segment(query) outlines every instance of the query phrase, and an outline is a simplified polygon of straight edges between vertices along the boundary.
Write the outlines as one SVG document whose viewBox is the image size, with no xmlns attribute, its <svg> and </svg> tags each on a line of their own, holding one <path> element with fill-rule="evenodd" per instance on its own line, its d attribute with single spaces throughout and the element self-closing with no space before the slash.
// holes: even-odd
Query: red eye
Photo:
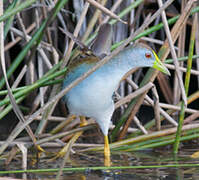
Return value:
<svg viewBox="0 0 199 180">
<path fill-rule="evenodd" d="M 149 59 L 150 58 L 152 57 L 151 53 L 145 53 L 145 57 Z"/>
</svg>

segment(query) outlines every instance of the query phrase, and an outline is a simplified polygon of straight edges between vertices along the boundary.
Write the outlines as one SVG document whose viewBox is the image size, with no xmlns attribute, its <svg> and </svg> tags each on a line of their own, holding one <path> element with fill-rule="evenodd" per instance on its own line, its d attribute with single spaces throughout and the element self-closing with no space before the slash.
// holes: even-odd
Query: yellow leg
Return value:
<svg viewBox="0 0 199 180">
<path fill-rule="evenodd" d="M 80 122 L 80 127 L 86 126 L 88 124 L 85 117 L 84 116 L 80 116 L 80 120 L 81 124 Z"/>
<path fill-rule="evenodd" d="M 110 150 L 108 137 L 106 134 L 104 137 L 104 165 L 108 167 L 112 166 L 111 165 L 110 154 Z"/>
<path fill-rule="evenodd" d="M 65 147 L 60 150 L 62 151 L 59 151 L 55 158 L 55 159 L 59 157 L 63 157 L 70 148 L 68 147 L 72 147 L 72 146 L 76 141 L 79 137 L 80 136 L 82 135 L 83 131 L 81 131 L 74 134 L 74 135 L 67 144 L 68 145 L 64 146 Z M 87 125 L 87 122 L 85 118 L 86 117 L 80 116 L 80 122 L 81 120 L 80 127 Z"/>
<path fill-rule="evenodd" d="M 35 145 L 35 147 L 37 150 L 37 158 L 33 158 L 31 162 L 32 165 L 34 165 L 39 161 L 37 160 L 41 157 L 42 153 L 46 153 L 46 151 L 39 145 Z M 36 139 L 33 140 L 36 142 Z"/>
</svg>

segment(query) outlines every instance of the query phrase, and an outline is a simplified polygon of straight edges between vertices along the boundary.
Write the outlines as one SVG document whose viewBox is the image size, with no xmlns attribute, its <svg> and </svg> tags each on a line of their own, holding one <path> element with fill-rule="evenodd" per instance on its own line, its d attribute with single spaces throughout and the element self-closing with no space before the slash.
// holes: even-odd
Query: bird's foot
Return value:
<svg viewBox="0 0 199 180">
<path fill-rule="evenodd" d="M 39 153 L 45 153 L 46 152 L 40 145 L 36 145 L 36 149 L 37 149 Z"/>
<path fill-rule="evenodd" d="M 72 151 L 72 147 L 73 145 L 79 137 L 80 136 L 82 135 L 83 131 L 81 131 L 74 134 L 74 135 L 66 145 L 67 146 L 63 146 L 65 147 L 63 148 L 56 154 L 57 155 L 48 161 L 53 161 L 59 158 L 61 158 L 65 156 L 67 156 L 66 159 L 70 158 L 69 157 L 70 152 Z M 81 120 L 80 127 L 82 127 L 88 124 L 85 118 L 86 117 L 80 116 L 80 122 Z"/>
<path fill-rule="evenodd" d="M 104 159 L 104 166 L 109 167 L 111 166 L 111 161 L 110 156 L 105 156 Z"/>
<path fill-rule="evenodd" d="M 48 162 L 52 162 L 60 158 L 63 158 L 66 154 L 68 152 L 69 146 L 68 144 L 70 143 L 67 144 L 67 145 L 62 148 L 59 152 L 55 153 L 52 154 L 54 154 L 52 158 L 48 160 Z"/>
<path fill-rule="evenodd" d="M 34 147 L 34 151 L 36 148 L 36 157 L 34 158 L 32 158 L 31 165 L 33 165 L 34 166 L 37 162 L 38 164 L 38 162 L 44 152 L 46 155 L 47 152 L 39 145 L 35 145 Z"/>
<path fill-rule="evenodd" d="M 48 161 L 53 161 L 59 158 L 61 158 L 65 156 L 65 155 L 68 156 L 66 159 L 70 158 L 69 157 L 69 155 L 72 150 L 72 147 L 75 142 L 77 139 L 82 133 L 82 131 L 76 133 L 75 134 L 65 146 L 57 153 L 55 157 L 52 158 Z"/>
</svg>

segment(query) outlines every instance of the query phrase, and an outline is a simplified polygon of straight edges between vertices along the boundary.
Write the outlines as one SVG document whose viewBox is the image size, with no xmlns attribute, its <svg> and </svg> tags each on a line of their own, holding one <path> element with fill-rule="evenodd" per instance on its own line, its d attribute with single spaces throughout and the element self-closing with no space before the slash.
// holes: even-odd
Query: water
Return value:
<svg viewBox="0 0 199 180">
<path fill-rule="evenodd" d="M 136 169 L 113 170 L 107 171 L 98 170 L 94 171 L 88 169 L 84 171 L 68 172 L 64 172 L 62 179 L 67 180 L 103 180 L 126 180 L 130 179 L 141 180 L 181 180 L 185 179 L 190 180 L 199 180 L 199 167 L 193 167 L 181 167 L 180 168 L 170 167 Z M 173 157 L 170 149 L 163 148 L 156 151 L 152 150 L 137 152 L 112 152 L 112 166 L 135 166 L 158 165 L 175 164 L 176 162 Z M 77 154 L 71 156 L 70 160 L 66 163 L 65 167 L 90 167 L 103 166 L 103 154 L 99 153 L 83 153 Z M 199 159 L 194 159 L 190 158 L 190 155 L 198 150 L 192 147 L 193 148 L 183 148 L 183 151 L 180 151 L 178 158 L 178 164 L 187 164 L 189 163 L 194 164 L 199 164 Z M 32 169 L 59 168 L 61 163 L 63 159 L 59 159 L 53 162 L 47 162 L 47 159 L 42 158 L 38 164 L 38 167 L 28 167 Z M 26 173 L 27 179 L 55 179 L 57 173 L 53 172 L 46 173 Z M 20 169 L 20 159 L 18 159 L 14 161 L 9 166 L 9 170 Z M 22 174 L 7 174 L 3 176 L 10 176 L 20 178 L 22 178 Z M 3 166 L 2 161 L 0 163 L 1 167 Z"/>
</svg>

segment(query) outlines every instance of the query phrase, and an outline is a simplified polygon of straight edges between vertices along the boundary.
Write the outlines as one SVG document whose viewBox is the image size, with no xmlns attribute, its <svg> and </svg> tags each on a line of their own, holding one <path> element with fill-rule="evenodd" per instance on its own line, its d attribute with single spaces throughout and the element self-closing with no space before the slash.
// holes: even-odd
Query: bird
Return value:
<svg viewBox="0 0 199 180">
<path fill-rule="evenodd" d="M 67 106 L 71 115 L 80 116 L 81 124 L 83 127 L 86 123 L 85 117 L 91 117 L 96 121 L 100 128 L 104 136 L 104 161 L 106 166 L 110 166 L 110 150 L 108 136 L 108 131 L 111 120 L 114 110 L 114 102 L 112 98 L 114 93 L 117 89 L 122 78 L 130 71 L 135 68 L 147 67 L 151 67 L 156 69 L 164 73 L 169 75 L 169 71 L 165 66 L 160 60 L 157 55 L 150 47 L 145 44 L 141 43 L 137 43 L 137 44 L 129 46 L 123 50 L 118 54 L 101 67 L 94 72 L 69 91 L 64 95 L 63 99 Z M 67 86 L 72 82 L 81 76 L 97 64 L 100 60 L 97 56 L 91 55 L 90 56 L 80 57 L 70 64 L 68 68 L 69 69 L 63 83 L 63 89 Z M 76 134 L 73 140 L 76 140 L 80 134 Z"/>
</svg>

